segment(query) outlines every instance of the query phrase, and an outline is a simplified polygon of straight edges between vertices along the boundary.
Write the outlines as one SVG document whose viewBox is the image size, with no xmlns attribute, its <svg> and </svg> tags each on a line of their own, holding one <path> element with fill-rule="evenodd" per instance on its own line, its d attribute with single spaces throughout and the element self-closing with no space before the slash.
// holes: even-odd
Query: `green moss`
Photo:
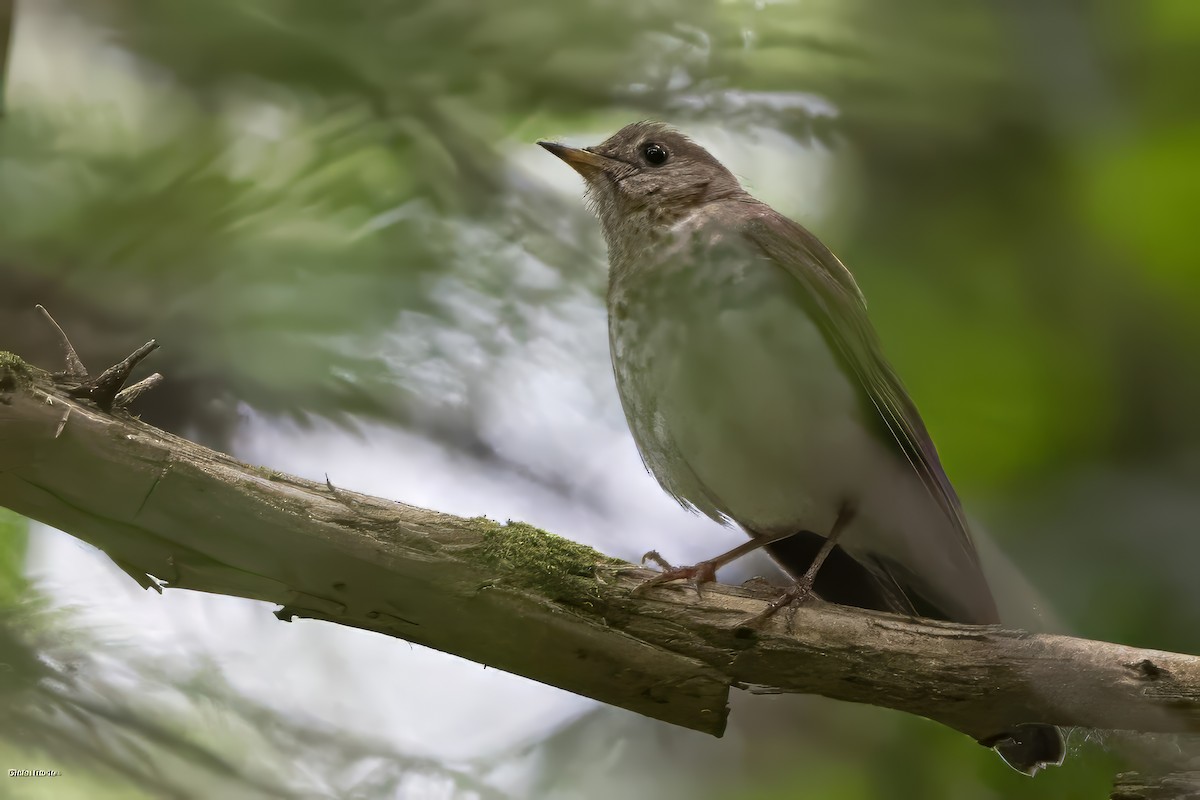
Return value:
<svg viewBox="0 0 1200 800">
<path fill-rule="evenodd" d="M 260 477 L 270 481 L 278 481 L 285 480 L 287 476 L 276 469 L 264 466 L 252 465 L 248 468 Z"/>
<path fill-rule="evenodd" d="M 27 388 L 32 385 L 35 375 L 35 369 L 14 354 L 4 351 L 0 351 L 0 393 L 9 393 L 18 388 Z"/>
<path fill-rule="evenodd" d="M 591 548 L 547 532 L 526 523 L 509 521 L 503 525 L 481 516 L 472 520 L 482 535 L 480 554 L 485 562 L 503 570 L 508 581 L 545 591 L 558 599 L 584 601 L 595 599 L 598 595 L 598 586 L 594 577 L 597 565 L 620 564 L 625 562 L 606 556 Z"/>
</svg>

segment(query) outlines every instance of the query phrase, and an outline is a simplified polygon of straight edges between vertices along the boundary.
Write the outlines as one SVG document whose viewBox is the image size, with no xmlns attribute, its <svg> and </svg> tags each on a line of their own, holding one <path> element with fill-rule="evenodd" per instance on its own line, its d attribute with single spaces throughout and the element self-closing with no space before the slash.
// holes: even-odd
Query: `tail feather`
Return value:
<svg viewBox="0 0 1200 800">
<path fill-rule="evenodd" d="M 995 621 L 992 613 L 985 619 L 965 620 L 926 601 L 914 588 L 902 569 L 882 562 L 873 563 L 874 570 L 853 558 L 840 547 L 835 547 L 817 574 L 814 585 L 817 595 L 830 602 L 870 609 L 961 622 L 989 623 Z M 1061 765 L 1065 757 L 1065 741 L 1059 728 L 1043 724 L 1024 724 L 981 743 L 995 750 L 1010 767 L 1031 777 L 1044 767 Z M 800 576 L 807 570 L 824 541 L 824 537 L 808 532 L 803 532 L 768 545 L 767 550 L 782 567 L 794 576 Z"/>
</svg>

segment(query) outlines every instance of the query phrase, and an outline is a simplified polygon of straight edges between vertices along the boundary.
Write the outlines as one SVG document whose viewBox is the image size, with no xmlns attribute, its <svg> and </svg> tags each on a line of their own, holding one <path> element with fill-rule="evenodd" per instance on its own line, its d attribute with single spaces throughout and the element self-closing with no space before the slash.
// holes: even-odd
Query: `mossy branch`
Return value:
<svg viewBox="0 0 1200 800">
<path fill-rule="evenodd" d="M 743 624 L 770 599 L 769 590 L 715 585 L 700 598 L 690 589 L 670 585 L 634 595 L 630 591 L 652 574 L 525 524 L 462 518 L 360 494 L 249 465 L 148 426 L 118 410 L 112 415 L 68 396 L 47 374 L 0 353 L 0 504 L 100 547 L 143 587 L 190 589 L 277 602 L 279 618 L 307 617 L 365 629 L 435 648 L 680 726 L 720 735 L 725 726 L 729 688 L 817 694 L 917 713 L 985 742 L 1018 724 L 1031 722 L 1147 732 L 1200 732 L 1200 658 L 1066 637 L 910 619 L 815 603 L 752 628 Z"/>
</svg>

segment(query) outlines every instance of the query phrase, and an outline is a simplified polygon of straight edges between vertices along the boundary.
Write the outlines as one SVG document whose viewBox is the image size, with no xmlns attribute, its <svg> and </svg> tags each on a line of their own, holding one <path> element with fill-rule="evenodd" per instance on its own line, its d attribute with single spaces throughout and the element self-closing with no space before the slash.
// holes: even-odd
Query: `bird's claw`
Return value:
<svg viewBox="0 0 1200 800">
<path fill-rule="evenodd" d="M 652 550 L 646 553 L 642 559 L 643 566 L 648 562 L 654 563 L 662 570 L 660 574 L 643 582 L 633 590 L 633 594 L 640 594 L 651 587 L 678 580 L 686 580 L 699 596 L 703 596 L 701 588 L 702 584 L 716 581 L 716 569 L 714 563 L 710 561 L 703 561 L 691 566 L 674 567 L 668 562 L 656 551 Z"/>
<path fill-rule="evenodd" d="M 675 568 L 661 556 L 657 550 L 651 550 L 644 554 L 639 562 L 644 566 L 649 562 L 652 562 L 665 572 L 673 570 Z"/>
<path fill-rule="evenodd" d="M 800 605 L 813 598 L 820 599 L 813 589 L 813 580 L 809 578 L 802 578 L 794 583 L 768 604 L 764 610 L 748 618 L 742 625 L 755 627 L 761 624 L 784 608 L 795 607 Z"/>
</svg>

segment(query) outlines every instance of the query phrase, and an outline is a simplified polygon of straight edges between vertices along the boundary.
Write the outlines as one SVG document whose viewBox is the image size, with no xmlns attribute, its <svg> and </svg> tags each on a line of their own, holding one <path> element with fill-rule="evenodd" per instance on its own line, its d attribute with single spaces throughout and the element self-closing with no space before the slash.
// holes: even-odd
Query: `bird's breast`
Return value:
<svg viewBox="0 0 1200 800">
<path fill-rule="evenodd" d="M 757 532 L 804 529 L 826 532 L 875 446 L 864 421 L 858 393 L 794 292 L 794 286 L 765 263 L 745 263 L 707 274 L 684 271 L 634 277 L 610 290 L 610 339 L 617 386 L 635 439 L 648 468 L 672 495 L 716 518 L 728 517 Z"/>
</svg>

